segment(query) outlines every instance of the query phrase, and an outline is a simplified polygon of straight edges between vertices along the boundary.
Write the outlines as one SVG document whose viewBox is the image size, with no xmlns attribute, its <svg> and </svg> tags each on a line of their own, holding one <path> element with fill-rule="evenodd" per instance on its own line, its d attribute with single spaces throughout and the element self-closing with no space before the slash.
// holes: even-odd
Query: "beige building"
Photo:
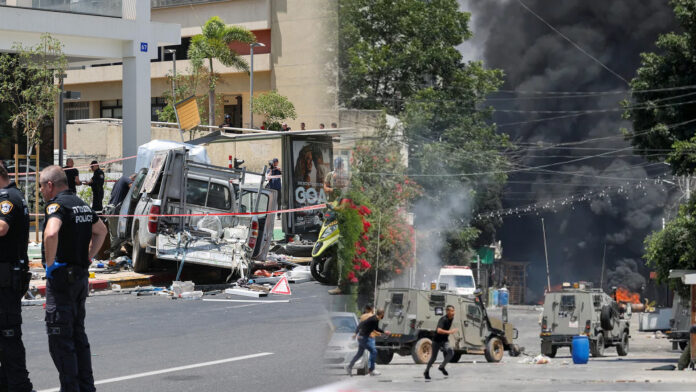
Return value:
<svg viewBox="0 0 696 392">
<path fill-rule="evenodd" d="M 337 84 L 336 70 L 337 36 L 337 0 L 152 0 L 151 21 L 181 24 L 181 45 L 158 48 L 158 58 L 151 61 L 151 104 L 152 120 L 157 121 L 156 112 L 166 105 L 162 95 L 171 89 L 167 76 L 172 73 L 172 54 L 165 53 L 166 49 L 176 49 L 176 66 L 178 74 L 189 74 L 192 68 L 186 54 L 192 36 L 201 33 L 201 27 L 210 17 L 219 16 L 226 24 L 245 27 L 256 35 L 258 41 L 266 46 L 254 48 L 254 95 L 274 90 L 290 99 L 297 111 L 297 119 L 287 121 L 293 129 L 300 129 L 300 123 L 305 122 L 308 129 L 317 129 L 322 122 L 328 128 L 330 123 L 339 121 L 336 92 Z M 93 118 L 122 118 L 122 66 L 117 63 L 89 65 L 84 69 L 68 70 L 64 89 L 81 93 L 81 100 L 65 101 L 66 120 Z M 213 69 L 221 75 L 215 92 L 224 95 L 224 113 L 215 113 L 219 124 L 225 112 L 232 115 L 234 127 L 249 127 L 249 101 L 250 79 L 248 73 L 224 66 L 216 61 Z M 68 154 L 87 151 L 102 140 L 88 137 L 71 138 L 68 130 L 65 147 Z M 249 46 L 240 44 L 232 46 L 249 62 L 250 52 Z M 199 84 L 198 95 L 206 95 L 206 84 Z M 256 114 L 253 124 L 257 127 L 264 121 Z M 58 148 L 57 119 L 53 137 Z"/>
</svg>

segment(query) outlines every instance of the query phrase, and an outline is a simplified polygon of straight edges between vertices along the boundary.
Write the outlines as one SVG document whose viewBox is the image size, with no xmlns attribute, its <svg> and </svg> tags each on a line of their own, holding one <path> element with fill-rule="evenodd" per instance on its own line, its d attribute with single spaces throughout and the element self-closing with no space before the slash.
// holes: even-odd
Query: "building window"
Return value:
<svg viewBox="0 0 696 392">
<path fill-rule="evenodd" d="M 65 121 L 75 120 L 88 119 L 89 117 L 89 102 L 65 102 L 64 107 Z"/>
<path fill-rule="evenodd" d="M 122 100 L 106 100 L 100 102 L 100 117 L 105 118 L 122 119 L 123 115 L 122 114 Z"/>
<path fill-rule="evenodd" d="M 164 109 L 167 105 L 167 104 L 166 100 L 162 97 L 152 97 L 151 100 L 151 121 L 160 121 L 159 119 L 158 112 Z"/>
</svg>

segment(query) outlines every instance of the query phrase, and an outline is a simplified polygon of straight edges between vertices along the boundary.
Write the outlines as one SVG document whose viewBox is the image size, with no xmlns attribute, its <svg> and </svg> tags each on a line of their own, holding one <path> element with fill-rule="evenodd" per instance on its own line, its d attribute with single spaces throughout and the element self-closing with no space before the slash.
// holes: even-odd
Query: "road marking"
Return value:
<svg viewBox="0 0 696 392">
<path fill-rule="evenodd" d="M 99 385 L 124 381 L 145 377 L 175 372 L 192 369 L 216 365 L 232 362 L 257 358 L 270 355 L 274 353 L 264 352 L 260 353 L 213 361 L 177 367 L 142 373 L 96 381 L 94 385 Z M 61 388 L 54 388 L 50 389 L 45 389 L 37 392 L 59 392 Z"/>
<path fill-rule="evenodd" d="M 291 301 L 289 300 L 245 300 L 223 299 L 203 299 L 203 301 L 214 302 L 231 302 L 252 303 L 287 303 Z"/>
</svg>

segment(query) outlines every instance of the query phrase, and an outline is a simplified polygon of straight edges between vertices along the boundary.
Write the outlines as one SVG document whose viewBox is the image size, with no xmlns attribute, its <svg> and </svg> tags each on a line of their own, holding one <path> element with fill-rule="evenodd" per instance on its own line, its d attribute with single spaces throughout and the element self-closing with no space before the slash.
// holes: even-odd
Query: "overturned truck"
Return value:
<svg viewBox="0 0 696 392">
<path fill-rule="evenodd" d="M 249 277 L 254 260 L 264 260 L 271 240 L 275 214 L 239 215 L 234 213 L 263 212 L 277 210 L 276 191 L 263 188 L 263 182 L 248 187 L 244 182 L 247 171 L 209 165 L 188 160 L 186 149 L 174 149 L 155 154 L 148 168 L 140 171 L 123 204 L 118 224 L 118 236 L 131 244 L 134 269 L 138 272 L 146 272 L 154 258 L 180 263 L 204 265 L 228 270 L 228 280 L 233 277 Z"/>
<path fill-rule="evenodd" d="M 452 328 L 458 328 L 458 332 L 449 336 L 450 344 L 454 351 L 452 362 L 457 362 L 463 354 L 483 354 L 488 362 L 499 362 L 507 349 L 512 357 L 520 354 L 520 348 L 512 341 L 517 338 L 518 332 L 511 323 L 495 318 L 489 317 L 480 299 L 481 291 L 476 291 L 477 296 L 462 296 L 442 291 L 431 291 L 403 288 L 391 288 L 378 290 L 376 304 L 386 312 L 382 321 L 383 329 L 391 331 L 391 335 L 376 336 L 376 344 L 378 351 L 377 362 L 384 364 L 390 363 L 395 353 L 404 356 L 411 355 L 416 364 L 427 363 L 430 358 L 432 342 L 439 320 L 445 313 L 446 306 L 451 305 L 456 308 Z"/>
</svg>

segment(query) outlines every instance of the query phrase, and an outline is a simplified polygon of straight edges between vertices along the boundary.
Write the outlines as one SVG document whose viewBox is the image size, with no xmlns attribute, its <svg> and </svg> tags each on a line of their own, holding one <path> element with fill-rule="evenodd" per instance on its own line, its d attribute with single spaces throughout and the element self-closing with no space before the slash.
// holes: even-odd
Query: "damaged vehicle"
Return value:
<svg viewBox="0 0 696 392">
<path fill-rule="evenodd" d="M 503 357 L 505 351 L 509 351 L 511 356 L 518 356 L 521 350 L 514 342 L 519 332 L 506 320 L 490 317 L 481 301 L 482 291 L 476 290 L 474 297 L 462 296 L 446 291 L 432 291 L 404 288 L 385 288 L 378 291 L 376 304 L 386 312 L 382 322 L 382 328 L 391 331 L 391 335 L 375 337 L 378 351 L 377 362 L 383 364 L 388 364 L 392 360 L 395 353 L 404 356 L 410 355 L 416 364 L 424 364 L 430 360 L 432 343 L 439 319 L 445 314 L 445 307 L 450 304 L 456 308 L 452 327 L 459 329 L 448 338 L 454 353 L 451 362 L 458 362 L 463 354 L 483 354 L 488 362 L 499 362 Z"/>
<path fill-rule="evenodd" d="M 601 289 L 593 289 L 590 284 L 570 284 L 564 283 L 561 291 L 548 292 L 545 296 L 541 324 L 541 353 L 551 358 L 555 357 L 559 348 L 566 347 L 571 348 L 573 336 L 586 335 L 590 340 L 590 351 L 593 357 L 602 357 L 606 347 L 615 347 L 619 356 L 627 356 L 629 349 L 631 306 L 621 306 Z"/>
<path fill-rule="evenodd" d="M 249 277 L 254 260 L 265 260 L 272 236 L 274 214 L 248 215 L 231 215 L 231 213 L 262 212 L 277 210 L 276 191 L 263 188 L 263 182 L 257 186 L 244 186 L 245 170 L 225 168 L 197 162 L 187 159 L 186 148 L 157 152 L 153 157 L 142 181 L 135 181 L 120 211 L 128 211 L 132 216 L 120 216 L 118 226 L 118 237 L 131 242 L 133 266 L 136 272 L 146 272 L 154 258 L 180 263 L 179 273 L 185 263 L 217 267 L 229 271 L 228 280 L 234 277 Z"/>
<path fill-rule="evenodd" d="M 334 312 L 330 314 L 330 322 L 332 334 L 326 349 L 324 356 L 324 362 L 327 368 L 343 368 L 348 365 L 358 350 L 358 343 L 356 339 L 353 339 L 358 323 L 358 319 L 354 313 L 346 312 Z M 366 349 L 361 359 L 356 362 L 354 366 L 357 370 L 357 375 L 366 375 L 369 371 L 369 355 Z"/>
</svg>

